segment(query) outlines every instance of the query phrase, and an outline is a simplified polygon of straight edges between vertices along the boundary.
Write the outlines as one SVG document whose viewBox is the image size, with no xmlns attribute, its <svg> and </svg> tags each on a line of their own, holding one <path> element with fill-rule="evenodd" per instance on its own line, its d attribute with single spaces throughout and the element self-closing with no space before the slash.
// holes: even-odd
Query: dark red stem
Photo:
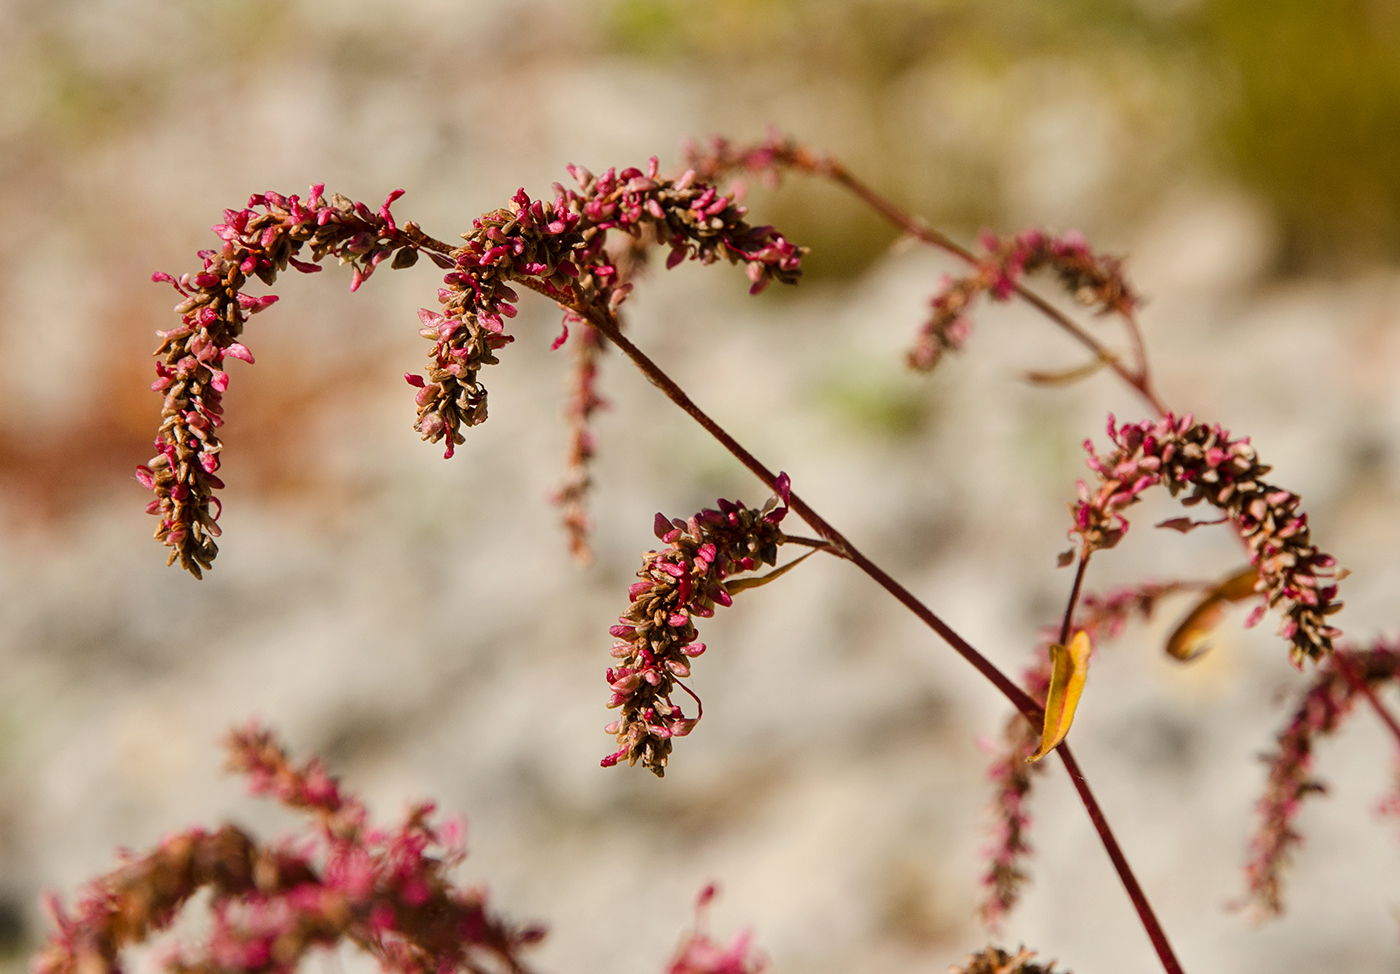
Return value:
<svg viewBox="0 0 1400 974">
<path fill-rule="evenodd" d="M 1075 577 L 1063 617 L 1058 639 L 1059 645 L 1068 645 L 1075 611 L 1080 594 L 1089 559 L 1090 553 L 1087 548 L 1081 551 Z"/>
<path fill-rule="evenodd" d="M 1107 821 L 1067 743 L 1061 743 L 1057 749 L 1058 753 L 1131 900 L 1165 970 L 1170 974 L 1184 974 L 1164 932 L 1114 836 Z"/>
<path fill-rule="evenodd" d="M 1339 670 L 1355 691 L 1364 697 L 1400 744 L 1400 723 L 1381 702 L 1365 677 L 1353 664 L 1347 651 L 1337 650 L 1333 655 Z"/>
</svg>

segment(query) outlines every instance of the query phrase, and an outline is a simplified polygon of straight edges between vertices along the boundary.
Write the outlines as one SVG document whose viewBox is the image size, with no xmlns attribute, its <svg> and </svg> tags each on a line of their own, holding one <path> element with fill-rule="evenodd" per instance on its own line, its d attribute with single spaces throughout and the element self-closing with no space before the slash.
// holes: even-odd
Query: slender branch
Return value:
<svg viewBox="0 0 1400 974">
<path fill-rule="evenodd" d="M 1061 743 L 1057 749 L 1060 757 L 1128 894 L 1165 969 L 1170 974 L 1183 974 L 1182 969 L 1161 926 L 1114 836 L 1107 821 L 1067 743 Z"/>
<path fill-rule="evenodd" d="M 1129 369 L 1100 342 L 1035 292 L 1017 282 L 1014 289 L 1019 296 L 1082 344 L 1100 357 L 1160 415 L 1168 412 L 1152 386 L 1147 364 L 1145 349 L 1136 321 L 1132 316 L 1126 316 L 1128 332 L 1133 342 L 1139 365 L 1136 371 Z M 845 188 L 909 235 L 952 254 L 973 265 L 980 263 L 975 254 L 946 235 L 905 212 L 856 177 L 840 162 L 829 157 L 819 157 L 810 163 L 810 171 L 829 178 Z"/>
<path fill-rule="evenodd" d="M 954 650 L 991 682 L 1034 726 L 1044 722 L 1043 710 L 1032 698 L 921 601 L 866 556 L 795 493 L 789 494 L 789 507 L 840 554 L 846 557 L 938 634 Z M 697 422 L 770 489 L 777 490 L 777 476 L 692 401 L 674 380 L 620 331 L 612 313 L 595 307 L 572 307 L 573 312 L 580 314 L 628 356 L 644 375 L 670 399 Z M 1141 919 L 1167 974 L 1182 974 L 1182 969 L 1171 949 L 1164 932 L 1107 823 L 1071 753 L 1063 743 L 1058 750 L 1095 829 Z M 539 291 L 527 281 L 520 282 Z"/>
<path fill-rule="evenodd" d="M 1086 547 L 1081 552 L 1074 580 L 1063 617 L 1059 633 L 1058 643 L 1062 645 L 1068 645 L 1071 631 L 1074 613 L 1078 602 L 1090 555 Z"/>
<path fill-rule="evenodd" d="M 1400 744 L 1400 723 L 1382 703 L 1364 676 L 1353 664 L 1346 650 L 1338 650 L 1333 654 L 1337 667 L 1356 692 L 1360 693 L 1369 703 L 1378 716 Z"/>
</svg>

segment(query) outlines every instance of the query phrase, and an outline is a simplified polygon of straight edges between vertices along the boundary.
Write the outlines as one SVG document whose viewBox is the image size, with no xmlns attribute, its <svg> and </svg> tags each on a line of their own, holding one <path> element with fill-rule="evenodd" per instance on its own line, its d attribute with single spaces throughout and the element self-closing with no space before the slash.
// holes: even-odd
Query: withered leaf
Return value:
<svg viewBox="0 0 1400 974">
<path fill-rule="evenodd" d="M 724 582 L 725 590 L 732 595 L 744 590 L 765 585 L 786 573 L 821 549 L 814 549 L 785 565 L 761 576 L 754 576 L 728 580 Z"/>
<path fill-rule="evenodd" d="M 1052 673 L 1045 709 L 1044 721 L 1039 749 L 1026 760 L 1033 762 L 1039 761 L 1061 743 L 1069 732 L 1086 681 L 1088 661 L 1091 653 L 1091 644 L 1087 631 L 1081 630 L 1072 638 L 1068 647 L 1056 643 L 1050 646 Z"/>
<path fill-rule="evenodd" d="M 1254 567 L 1247 567 L 1226 578 L 1205 592 L 1197 603 L 1183 619 L 1168 639 L 1165 648 L 1168 655 L 1183 662 L 1195 659 L 1210 649 L 1210 645 L 1206 640 L 1219 624 L 1227 604 L 1240 602 L 1257 595 L 1258 572 Z"/>
</svg>

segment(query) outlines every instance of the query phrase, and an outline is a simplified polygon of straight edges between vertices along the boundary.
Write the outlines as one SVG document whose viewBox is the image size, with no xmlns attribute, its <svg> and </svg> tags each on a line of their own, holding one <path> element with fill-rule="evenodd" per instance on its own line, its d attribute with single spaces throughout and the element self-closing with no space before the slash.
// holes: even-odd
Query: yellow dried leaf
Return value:
<svg viewBox="0 0 1400 974">
<path fill-rule="evenodd" d="M 1169 656 L 1183 662 L 1195 659 L 1210 649 L 1207 639 L 1220 622 L 1227 604 L 1239 602 L 1257 595 L 1255 587 L 1259 579 L 1256 568 L 1248 567 L 1225 579 L 1207 591 L 1168 638 L 1165 649 Z"/>
<path fill-rule="evenodd" d="M 1091 646 L 1087 632 L 1081 630 L 1075 634 L 1068 647 L 1053 643 L 1050 648 L 1052 670 L 1040 745 L 1037 751 L 1027 759 L 1032 762 L 1040 760 L 1062 742 L 1069 732 L 1086 679 Z"/>
</svg>

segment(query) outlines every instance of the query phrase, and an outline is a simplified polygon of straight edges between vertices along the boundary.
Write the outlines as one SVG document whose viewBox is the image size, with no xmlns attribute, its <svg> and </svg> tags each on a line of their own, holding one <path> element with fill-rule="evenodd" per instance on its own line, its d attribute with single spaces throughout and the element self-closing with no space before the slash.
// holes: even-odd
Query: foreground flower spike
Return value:
<svg viewBox="0 0 1400 974">
<path fill-rule="evenodd" d="M 431 804 L 412 808 L 403 824 L 393 829 L 369 829 L 362 803 L 345 793 L 316 761 L 295 768 L 273 736 L 252 726 L 230 737 L 231 766 L 250 775 L 255 793 L 272 794 L 288 806 L 313 813 L 319 826 L 306 840 L 263 847 L 231 824 L 211 833 L 195 828 L 164 840 L 156 849 L 95 880 L 72 914 L 50 902 L 58 929 L 34 960 L 33 974 L 119 974 L 121 949 L 172 925 L 181 907 L 200 889 L 210 890 L 211 927 L 202 945 L 167 959 L 163 967 L 174 974 L 291 974 L 309 950 L 348 941 L 374 957 L 383 971 L 404 974 L 501 971 L 526 972 L 519 953 L 544 935 L 539 928 L 517 929 L 487 912 L 484 893 L 453 887 L 446 872 L 464 858 L 460 828 L 431 826 Z M 435 846 L 445 847 L 441 858 L 426 854 Z"/>
<path fill-rule="evenodd" d="M 454 251 L 455 269 L 446 275 L 439 296 L 442 313 L 421 310 L 423 336 L 434 343 L 426 381 L 416 375 L 409 380 L 419 387 L 417 430 L 431 443 L 446 439 L 448 457 L 463 440 L 461 430 L 486 420 L 486 389 L 476 380 L 481 367 L 498 363 L 493 353 L 514 339 L 504 333 L 504 318 L 515 317 L 518 295 L 509 283 L 516 282 L 551 297 L 575 317 L 586 309 L 611 315 L 630 291 L 604 249 L 608 232 L 616 230 L 639 240 L 648 232 L 658 245 L 669 246 L 668 269 L 691 257 L 709 265 L 722 257 L 746 267 L 755 294 L 773 280 L 794 284 L 800 275 L 802 251 L 769 227 L 752 227 L 743 220 L 745 209 L 688 173 L 675 181 L 659 177 L 654 157 L 645 172 L 633 167 L 596 176 L 578 167 L 569 167 L 579 189 L 570 191 L 556 184 L 554 201 L 532 200 L 522 188 L 507 206 L 474 220 L 463 246 Z"/>
<path fill-rule="evenodd" d="M 1270 767 L 1265 793 L 1257 805 L 1261 822 L 1251 842 L 1251 856 L 1246 871 L 1250 901 L 1264 916 L 1282 913 L 1282 876 L 1302 838 L 1293 824 L 1303 801 L 1308 795 L 1325 793 L 1327 787 L 1312 774 L 1313 747 L 1317 738 L 1334 733 L 1354 706 L 1359 691 L 1358 680 L 1371 687 L 1400 680 L 1400 645 L 1380 643 L 1364 651 L 1340 650 L 1318 668 L 1285 727 L 1276 737 L 1276 750 L 1263 757 Z"/>
<path fill-rule="evenodd" d="M 1090 441 L 1085 442 L 1089 466 L 1099 478 L 1096 489 L 1079 482 L 1079 502 L 1072 507 L 1075 525 L 1069 534 L 1081 537 L 1085 555 L 1115 546 L 1129 526 L 1120 512 L 1138 501 L 1147 488 L 1163 483 L 1174 497 L 1188 489 L 1183 504 L 1192 505 L 1205 501 L 1222 510 L 1248 546 L 1251 564 L 1259 571 L 1258 590 L 1267 595 L 1267 604 L 1284 615 L 1278 634 L 1291 643 L 1290 655 L 1296 667 L 1329 654 L 1340 631 L 1327 622 L 1327 617 L 1341 609 L 1336 584 L 1325 584 L 1334 574 L 1335 560 L 1311 543 L 1306 514 L 1298 512 L 1299 497 L 1261 479 L 1271 468 L 1260 463 L 1248 438 L 1233 439 L 1224 428 L 1195 422 L 1191 414 L 1178 418 L 1168 412 L 1162 419 L 1118 426 L 1110 415 L 1107 432 L 1116 449 L 1106 456 L 1097 455 Z"/>
<path fill-rule="evenodd" d="M 688 735 L 702 715 L 687 717 L 671 696 L 678 684 L 700 706 L 699 700 L 679 679 L 690 676 L 690 660 L 704 653 L 706 646 L 697 642 L 693 618 L 713 616 L 715 604 L 727 606 L 733 601 L 725 580 L 736 573 L 776 564 L 778 546 L 787 540 L 778 526 L 788 511 L 787 477 L 779 478 L 780 491 L 760 509 L 721 499 L 716 510 L 707 508 L 685 521 L 656 514 L 655 533 L 667 547 L 644 554 L 638 582 L 629 587 L 630 607 L 609 632 L 617 639 L 611 654 L 621 662 L 606 672 L 612 695 L 608 707 L 622 709 L 621 717 L 607 726 L 607 732 L 615 735 L 620 748 L 600 762 L 607 768 L 626 758 L 630 766 L 639 761 L 659 777 L 663 777 L 673 738 Z"/>
<path fill-rule="evenodd" d="M 221 398 L 229 383 L 224 360 L 234 358 L 253 363 L 252 353 L 238 341 L 248 318 L 278 300 L 273 294 L 255 298 L 242 291 L 253 276 L 269 286 L 289 264 L 305 274 L 321 270 L 319 262 L 331 255 L 353 266 L 353 291 L 387 259 L 395 269 L 415 264 L 420 249 L 447 251 L 448 247 L 423 234 L 413 222 L 399 228 L 389 209 L 403 191 L 394 191 L 377 212 L 338 195 L 327 200 L 318 184 L 307 200 L 271 192 L 254 195 L 243 210 L 224 210 L 224 222 L 212 228 L 223 241 L 221 249 L 202 251 L 203 271 L 177 279 L 160 272 L 153 279 L 171 284 L 182 297 L 175 309 L 182 317 L 180 326 L 157 334 L 161 338 L 153 390 L 163 393 L 162 423 L 155 442 L 157 456 L 137 470 L 138 481 L 158 495 L 146 510 L 162 519 L 154 535 L 171 549 L 170 558 L 199 578 L 216 556 L 218 504 L 212 493 L 224 485 L 217 475 L 222 447 L 216 432 L 223 423 Z M 435 252 L 433 259 L 447 266 L 447 257 Z M 297 258 L 305 250 L 310 262 Z"/>
<path fill-rule="evenodd" d="M 1023 947 L 1014 955 L 994 946 L 989 946 L 977 954 L 968 956 L 961 967 L 951 967 L 948 974 L 1060 974 L 1054 970 L 1054 962 L 1044 965 L 1032 962 L 1036 952 Z"/>
<path fill-rule="evenodd" d="M 1121 258 L 1096 254 L 1079 233 L 1073 231 L 1058 237 L 1033 228 L 1005 240 L 985 233 L 980 241 L 983 252 L 973 273 L 958 278 L 946 277 L 931 300 L 931 312 L 906 360 L 911 368 L 930 372 L 946 352 L 960 351 L 973 329 L 968 314 L 977 298 L 985 293 L 998 302 L 1010 301 L 1024 276 L 1046 268 L 1053 271 L 1065 291 L 1086 307 L 1093 307 L 1101 314 L 1132 315 L 1140 301 L 1123 274 Z"/>
<path fill-rule="evenodd" d="M 684 938 L 667 970 L 667 974 L 759 974 L 767 968 L 766 959 L 751 947 L 751 933 L 743 932 L 737 935 L 726 946 L 712 939 L 707 930 L 707 908 L 717 894 L 715 885 L 708 885 L 697 898 L 694 927 Z"/>
<path fill-rule="evenodd" d="M 1032 822 L 1027 806 L 1035 776 L 1044 771 L 1044 764 L 1029 762 L 1041 742 L 1041 732 L 1020 714 L 1011 715 L 1003 732 L 1003 748 L 987 772 L 996 789 L 989 809 L 993 817 L 993 845 L 984 851 L 989 861 L 981 882 L 987 891 L 978 911 L 984 923 L 995 930 L 1004 916 L 1014 907 L 1029 876 L 1025 863 L 1033 851 L 1028 838 Z M 1148 584 L 1116 590 L 1103 596 L 1087 594 L 1080 601 L 1080 613 L 1075 623 L 1096 647 L 1101 640 L 1116 638 L 1133 617 L 1148 620 L 1162 598 L 1193 586 L 1186 583 Z M 1051 629 L 1036 651 L 1035 663 L 1023 673 L 1022 686 L 1043 707 L 1049 693 L 1052 669 L 1050 647 L 1058 632 Z"/>
</svg>

